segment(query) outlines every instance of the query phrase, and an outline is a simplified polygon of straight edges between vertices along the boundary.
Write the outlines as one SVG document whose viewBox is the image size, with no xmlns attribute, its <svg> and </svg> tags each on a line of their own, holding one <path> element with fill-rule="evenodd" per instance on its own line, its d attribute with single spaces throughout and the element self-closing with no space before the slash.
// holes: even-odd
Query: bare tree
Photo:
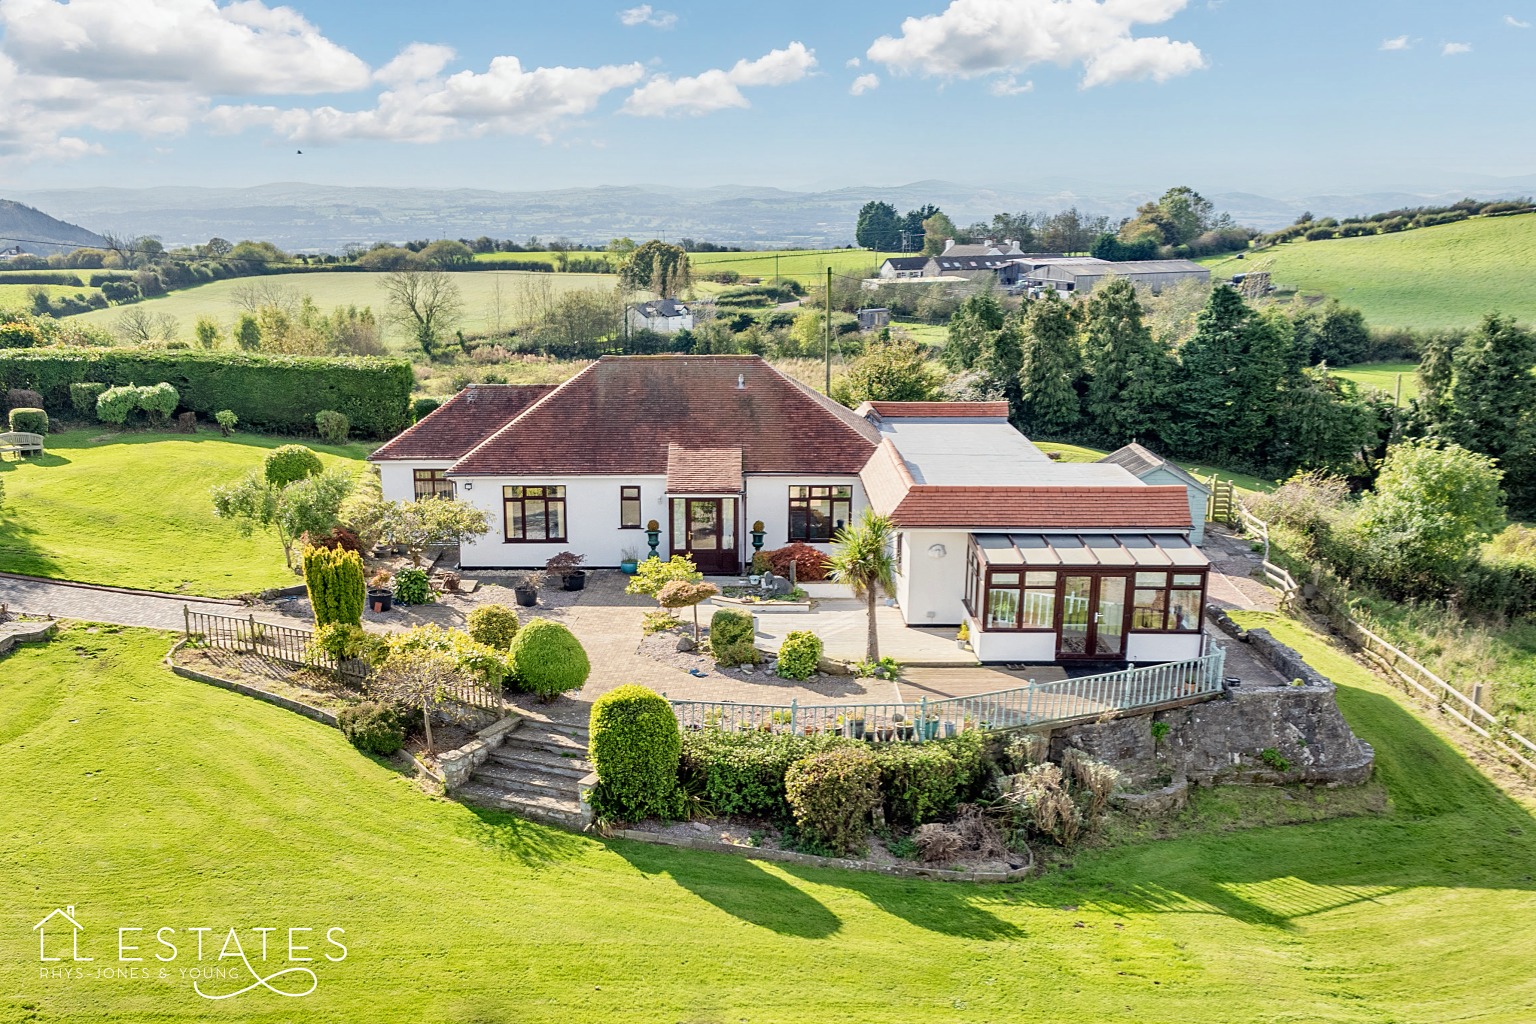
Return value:
<svg viewBox="0 0 1536 1024">
<path fill-rule="evenodd" d="M 267 280 L 256 279 L 247 281 L 235 287 L 231 293 L 241 311 L 255 315 L 267 307 L 275 307 L 291 317 L 296 313 L 302 301 L 301 296 L 292 290 Z"/>
<path fill-rule="evenodd" d="M 431 721 L 434 713 L 443 714 L 458 711 L 461 706 L 450 698 L 452 694 L 476 687 L 480 684 L 473 676 L 458 667 L 453 658 L 443 652 L 411 650 L 392 654 L 367 684 L 373 694 L 422 710 L 427 754 L 431 755 L 433 746 Z"/>
<path fill-rule="evenodd" d="M 111 330 L 125 344 L 140 345 L 155 341 L 170 342 L 177 338 L 179 331 L 179 323 L 175 317 L 168 314 L 152 312 L 139 305 L 132 305 L 125 308 L 113 322 Z"/>
<path fill-rule="evenodd" d="M 460 290 L 449 274 L 439 270 L 401 269 L 384 274 L 383 286 L 388 297 L 391 321 L 412 333 L 425 354 L 432 359 L 444 333 L 453 329 L 463 315 L 463 300 Z"/>
</svg>

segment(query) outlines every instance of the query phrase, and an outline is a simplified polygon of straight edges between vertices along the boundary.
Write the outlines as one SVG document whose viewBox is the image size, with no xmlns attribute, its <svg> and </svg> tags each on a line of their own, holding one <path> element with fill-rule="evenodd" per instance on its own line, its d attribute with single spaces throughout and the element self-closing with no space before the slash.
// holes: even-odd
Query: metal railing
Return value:
<svg viewBox="0 0 1536 1024">
<path fill-rule="evenodd" d="M 184 605 L 185 636 L 190 640 L 195 638 L 207 647 L 260 658 L 289 666 L 313 668 L 330 673 L 352 687 L 364 688 L 373 672 L 367 663 L 360 659 L 349 659 L 340 663 L 328 653 L 312 647 L 314 632 L 306 628 L 260 621 L 251 616 L 241 618 L 194 611 Z M 479 685 L 447 687 L 446 696 L 461 704 L 496 711 L 502 710 L 502 701 L 498 693 Z"/>
<path fill-rule="evenodd" d="M 830 734 L 889 741 L 922 742 L 974 729 L 1001 730 L 1048 726 L 1106 717 L 1219 695 L 1224 687 L 1225 650 L 1219 647 L 1193 660 L 1139 667 L 968 696 L 899 703 L 856 703 L 817 705 L 768 705 L 682 700 L 670 701 L 684 730 L 754 731 L 805 735 Z"/>
</svg>

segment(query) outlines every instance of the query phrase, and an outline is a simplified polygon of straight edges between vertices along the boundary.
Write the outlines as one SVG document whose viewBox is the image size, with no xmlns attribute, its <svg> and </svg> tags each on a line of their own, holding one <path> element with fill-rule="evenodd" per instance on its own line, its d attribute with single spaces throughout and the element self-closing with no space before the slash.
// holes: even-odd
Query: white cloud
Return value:
<svg viewBox="0 0 1536 1024">
<path fill-rule="evenodd" d="M 455 58 L 455 51 L 450 47 L 432 44 L 412 43 L 405 48 L 394 58 L 372 74 L 374 79 L 387 85 L 400 86 L 429 79 L 438 75 Z"/>
<path fill-rule="evenodd" d="M 205 93 L 284 94 L 344 91 L 365 87 L 369 78 L 369 66 L 353 53 L 325 38 L 318 29 L 289 7 L 268 8 L 258 0 L 243 0 L 220 8 L 211 0 L 75 0 L 67 5 L 50 0 L 2 0 L 0 10 L 4 50 L 31 73 L 104 82 L 170 82 Z"/>
<path fill-rule="evenodd" d="M 1503 20 L 1508 26 L 1520 29 L 1529 29 L 1533 23 L 1518 19 L 1511 15 L 1506 15 Z"/>
<path fill-rule="evenodd" d="M 865 56 L 895 71 L 964 78 L 1020 72 L 1038 63 L 1083 64 L 1082 88 L 1131 79 L 1167 80 L 1206 67 L 1205 57 L 1195 44 L 1162 37 L 1132 37 L 1133 26 L 1166 22 L 1186 6 L 1188 0 L 953 0 L 940 14 L 905 18 L 899 37 L 881 36 L 869 48 Z"/>
<path fill-rule="evenodd" d="M 1382 51 L 1407 51 L 1412 45 L 1408 35 L 1402 35 L 1400 36 L 1387 39 L 1382 42 L 1378 48 Z"/>
<path fill-rule="evenodd" d="M 640 63 L 592 68 L 553 67 L 525 70 L 515 56 L 494 57 L 485 73 L 464 71 L 448 76 L 401 82 L 381 94 L 372 110 L 346 111 L 330 106 L 284 110 L 269 106 L 222 106 L 211 112 L 209 121 L 222 130 L 235 131 L 254 125 L 267 126 L 290 140 L 308 144 L 364 139 L 416 142 L 434 142 L 459 135 L 532 134 L 545 139 L 558 122 L 589 113 L 606 93 L 635 84 L 644 75 Z"/>
<path fill-rule="evenodd" d="M 699 115 L 722 109 L 749 107 L 750 103 L 740 90 L 744 87 L 785 85 L 803 79 L 816 65 L 814 52 L 797 41 L 754 60 L 741 59 L 729 70 L 711 69 L 696 75 L 673 79 L 665 75 L 659 75 L 638 88 L 628 97 L 621 111 L 636 116 L 662 116 L 673 113 Z"/>
<path fill-rule="evenodd" d="M 855 78 L 850 87 L 850 93 L 855 96 L 863 95 L 864 93 L 879 87 L 880 83 L 879 77 L 872 73 L 866 73 Z"/>
<path fill-rule="evenodd" d="M 861 61 L 859 57 L 856 56 L 849 59 L 845 62 L 845 67 L 850 68 L 857 68 L 861 66 Z"/>
<path fill-rule="evenodd" d="M 1032 91 L 1033 87 L 1032 81 L 1018 82 L 1015 75 L 1008 75 L 993 80 L 989 86 L 989 92 L 996 96 L 1007 96 L 1016 95 Z"/>
<path fill-rule="evenodd" d="M 677 16 L 672 12 L 654 10 L 650 4 L 642 4 L 619 12 L 619 18 L 624 25 L 632 27 L 646 25 L 661 29 L 669 29 L 677 23 Z"/>
<path fill-rule="evenodd" d="M 1442 56 L 1450 56 L 1463 54 L 1471 52 L 1472 48 L 1471 44 L 1462 42 L 1448 42 L 1443 45 L 1442 52 Z"/>
</svg>

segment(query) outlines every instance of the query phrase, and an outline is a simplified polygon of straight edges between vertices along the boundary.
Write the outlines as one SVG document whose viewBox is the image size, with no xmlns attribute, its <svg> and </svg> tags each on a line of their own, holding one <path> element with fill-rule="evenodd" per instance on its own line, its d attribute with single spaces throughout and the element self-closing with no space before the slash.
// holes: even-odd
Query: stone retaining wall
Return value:
<svg viewBox="0 0 1536 1024">
<path fill-rule="evenodd" d="M 1239 631 L 1239 638 L 1292 683 L 1259 687 L 1247 682 L 1228 690 L 1223 698 L 1193 706 L 1074 726 L 1051 733 L 1051 759 L 1058 759 L 1068 745 L 1076 747 L 1122 771 L 1128 789 L 1151 787 L 1158 780 L 1204 785 L 1309 783 L 1333 786 L 1361 784 L 1371 776 L 1374 749 L 1354 735 L 1337 707 L 1334 684 L 1306 664 L 1297 652 L 1274 639 L 1266 630 Z M 1167 728 L 1160 739 L 1152 731 L 1158 723 Z M 1164 795 L 1169 804 L 1181 799 L 1171 791 Z M 1264 751 L 1274 752 L 1266 763 Z"/>
<path fill-rule="evenodd" d="M 56 631 L 57 623 L 53 621 L 42 622 L 30 621 L 17 621 L 6 623 L 0 623 L 0 654 L 8 653 L 19 643 L 39 642 L 51 638 Z"/>
<path fill-rule="evenodd" d="M 507 734 L 520 726 L 523 720 L 522 716 L 514 714 L 495 722 L 478 732 L 471 741 L 460 747 L 438 755 L 438 766 L 442 781 L 447 791 L 451 792 L 468 782 L 475 769 L 485 762 L 494 750 L 501 746 Z"/>
</svg>

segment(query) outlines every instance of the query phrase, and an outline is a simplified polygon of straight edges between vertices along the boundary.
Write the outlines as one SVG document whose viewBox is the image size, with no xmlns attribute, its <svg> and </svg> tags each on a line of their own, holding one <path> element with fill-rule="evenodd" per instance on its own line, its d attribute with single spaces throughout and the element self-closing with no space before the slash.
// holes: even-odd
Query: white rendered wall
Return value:
<svg viewBox="0 0 1536 1024">
<path fill-rule="evenodd" d="M 1200 657 L 1202 636 L 1197 633 L 1168 634 L 1164 633 L 1133 633 L 1127 635 L 1126 661 L 1136 664 L 1188 660 Z"/>
<path fill-rule="evenodd" d="M 455 460 L 418 460 L 416 461 L 385 461 L 378 463 L 383 496 L 386 500 L 399 501 L 415 501 L 414 476 L 414 469 L 449 469 Z"/>
<path fill-rule="evenodd" d="M 868 504 L 860 480 L 855 476 L 832 476 L 775 474 L 771 475 L 747 475 L 745 479 L 745 506 L 742 514 L 743 530 L 743 563 L 749 562 L 752 552 L 750 530 L 753 521 L 762 520 L 765 532 L 763 550 L 772 550 L 790 543 L 788 536 L 789 487 L 794 486 L 852 486 L 851 516 L 856 520 Z M 820 551 L 830 552 L 831 546 L 825 543 L 812 544 Z"/>
<path fill-rule="evenodd" d="M 1052 632 L 987 632 L 980 629 L 980 622 L 967 614 L 966 619 L 972 647 L 978 661 L 989 663 L 1012 662 L 1036 662 L 1047 663 L 1056 661 L 1056 634 Z"/>
<path fill-rule="evenodd" d="M 964 615 L 966 548 L 970 534 L 958 531 L 904 530 L 902 534 L 902 570 L 897 579 L 897 600 L 906 623 L 913 626 L 958 626 Z M 944 554 L 936 558 L 930 550 L 934 545 L 942 545 Z"/>
<path fill-rule="evenodd" d="M 609 477 L 542 475 L 538 477 L 498 478 L 457 478 L 458 498 L 486 510 L 491 528 L 487 535 L 461 545 L 461 565 L 467 568 L 517 568 L 540 567 L 554 554 L 568 550 L 585 556 L 587 567 L 617 567 L 624 549 L 631 547 L 642 560 L 650 551 L 643 525 L 652 518 L 662 526 L 658 550 L 664 559 L 669 551 L 670 521 L 664 498 L 664 477 L 618 476 Z M 502 486 L 565 486 L 567 541 L 543 543 L 506 542 Z M 641 529 L 620 529 L 620 487 L 633 485 L 641 487 Z"/>
</svg>

